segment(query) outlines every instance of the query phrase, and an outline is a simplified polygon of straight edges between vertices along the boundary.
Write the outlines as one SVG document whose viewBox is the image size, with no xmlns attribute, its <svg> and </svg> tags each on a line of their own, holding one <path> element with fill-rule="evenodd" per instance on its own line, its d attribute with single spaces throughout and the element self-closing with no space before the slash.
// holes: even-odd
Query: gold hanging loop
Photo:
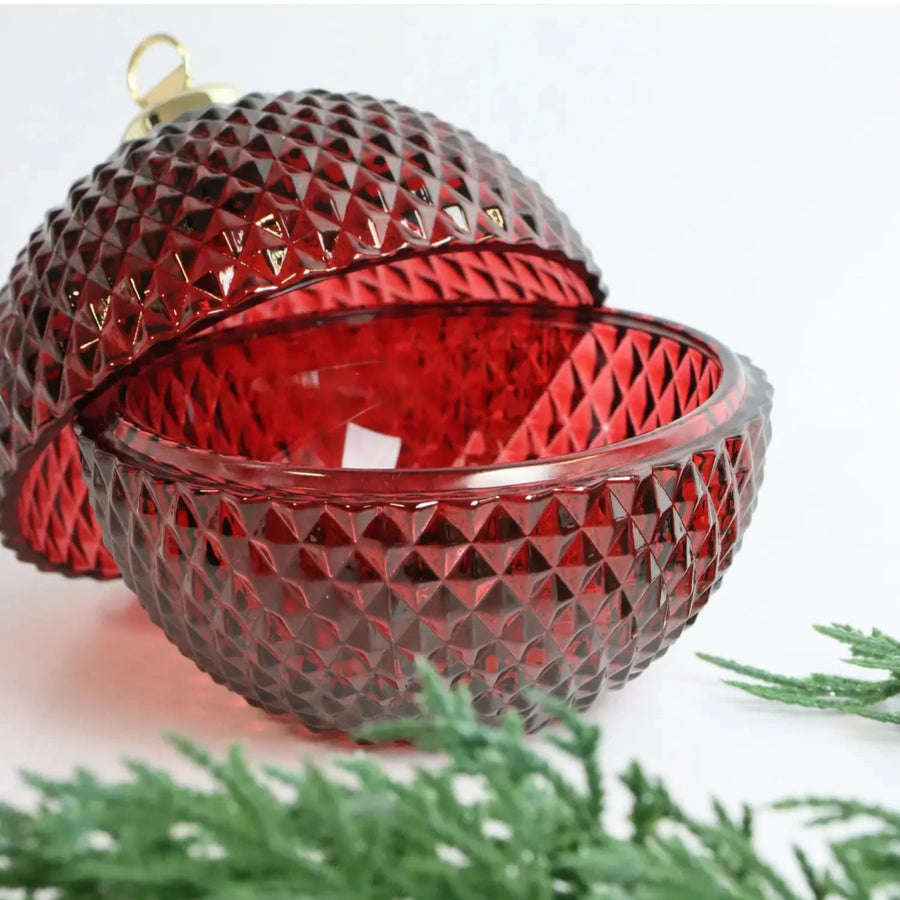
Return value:
<svg viewBox="0 0 900 900">
<path fill-rule="evenodd" d="M 149 36 L 141 41 L 132 54 L 127 69 L 126 81 L 129 94 L 142 111 L 129 125 L 123 136 L 123 142 L 146 136 L 155 125 L 171 121 L 183 113 L 212 104 L 233 104 L 242 93 L 234 86 L 218 84 L 194 87 L 192 83 L 192 66 L 190 54 L 181 42 L 171 35 L 159 33 Z M 167 44 L 173 48 L 180 58 L 180 64 L 155 85 L 143 93 L 138 85 L 138 70 L 145 53 L 151 48 L 160 44 Z"/>
<path fill-rule="evenodd" d="M 191 85 L 191 57 L 184 45 L 173 36 L 163 33 L 158 33 L 144 38 L 135 49 L 130 58 L 127 71 L 127 86 L 132 99 L 142 108 L 146 108 L 162 99 L 187 90 Z M 167 44 L 175 50 L 182 62 L 157 84 L 144 94 L 140 92 L 137 82 L 139 62 L 150 48 L 160 44 Z"/>
</svg>

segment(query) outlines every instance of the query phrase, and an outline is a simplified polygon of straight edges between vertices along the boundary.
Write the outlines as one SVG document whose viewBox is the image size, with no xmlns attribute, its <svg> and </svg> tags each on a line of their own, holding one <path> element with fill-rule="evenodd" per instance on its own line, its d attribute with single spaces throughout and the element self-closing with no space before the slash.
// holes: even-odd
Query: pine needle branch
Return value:
<svg viewBox="0 0 900 900">
<path fill-rule="evenodd" d="M 633 764 L 620 778 L 631 798 L 630 832 L 623 837 L 610 832 L 605 821 L 603 780 L 598 753 L 599 731 L 555 701 L 547 704 L 560 723 L 550 740 L 573 763 L 576 777 L 570 779 L 528 740 L 515 716 L 496 729 L 478 722 L 465 688 L 450 690 L 430 668 L 421 669 L 423 718 L 367 730 L 367 739 L 412 737 L 420 746 L 444 754 L 443 766 L 416 769 L 411 779 L 394 779 L 369 755 L 357 753 L 344 759 L 339 779 L 310 764 L 294 770 L 251 768 L 238 748 L 220 760 L 184 738 L 171 739 L 181 754 L 213 780 L 212 790 L 199 791 L 180 785 L 165 772 L 141 762 L 128 763 L 126 781 L 110 784 L 83 770 L 64 781 L 26 775 L 38 799 L 33 809 L 0 804 L 0 895 L 36 900 L 361 900 L 488 900 L 861 900 L 882 891 L 900 892 L 900 812 L 827 797 L 786 801 L 784 808 L 808 810 L 815 828 L 856 825 L 855 835 L 831 842 L 831 862 L 819 869 L 798 849 L 795 877 L 778 872 L 755 850 L 753 813 L 746 807 L 733 816 L 717 802 L 703 820 L 689 816 L 664 785 Z"/>
<path fill-rule="evenodd" d="M 864 679 L 821 673 L 799 678 L 780 675 L 720 657 L 701 653 L 700 658 L 723 669 L 752 680 L 728 680 L 724 683 L 758 697 L 791 705 L 844 712 L 886 723 L 900 724 L 900 714 L 883 708 L 886 702 L 900 696 L 900 641 L 876 629 L 867 634 L 847 625 L 834 624 L 829 626 L 815 626 L 816 631 L 847 646 L 851 655 L 843 661 L 853 666 L 886 673 L 886 677 L 879 679 Z"/>
</svg>

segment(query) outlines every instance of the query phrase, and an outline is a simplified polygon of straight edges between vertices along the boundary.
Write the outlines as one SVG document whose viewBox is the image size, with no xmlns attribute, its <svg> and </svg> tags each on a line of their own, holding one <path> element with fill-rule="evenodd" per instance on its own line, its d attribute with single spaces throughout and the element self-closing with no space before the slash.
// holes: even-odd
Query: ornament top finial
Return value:
<svg viewBox="0 0 900 900">
<path fill-rule="evenodd" d="M 191 88 L 191 57 L 184 45 L 170 34 L 158 33 L 144 38 L 133 51 L 127 69 L 127 86 L 132 99 L 142 108 L 147 108 L 155 103 Z M 159 82 L 145 93 L 141 93 L 138 84 L 138 71 L 139 65 L 145 54 L 150 48 L 159 44 L 168 44 L 175 50 L 180 59 L 180 64 Z"/>
<path fill-rule="evenodd" d="M 214 103 L 232 103 L 240 97 L 241 91 L 229 85 L 208 85 L 194 88 L 192 84 L 192 66 L 190 54 L 181 42 L 169 34 L 159 33 L 149 36 L 140 42 L 133 52 L 128 64 L 126 81 L 129 92 L 142 111 L 129 125 L 123 136 L 123 142 L 147 135 L 155 125 L 172 120 L 182 113 Z M 149 49 L 157 44 L 169 44 L 180 57 L 180 63 L 158 83 L 144 92 L 138 87 L 138 71 L 141 60 Z"/>
</svg>

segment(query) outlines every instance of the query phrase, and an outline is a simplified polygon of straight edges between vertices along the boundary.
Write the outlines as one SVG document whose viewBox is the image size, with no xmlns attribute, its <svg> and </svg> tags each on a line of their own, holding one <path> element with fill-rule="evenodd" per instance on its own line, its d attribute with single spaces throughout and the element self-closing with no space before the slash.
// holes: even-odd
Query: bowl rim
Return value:
<svg viewBox="0 0 900 900">
<path fill-rule="evenodd" d="M 772 393 L 762 371 L 707 334 L 661 317 L 604 307 L 573 310 L 521 304 L 466 300 L 462 303 L 447 302 L 297 315 L 269 322 L 203 333 L 191 340 L 181 351 L 219 339 L 235 339 L 238 333 L 266 334 L 290 327 L 312 327 L 336 320 L 363 320 L 378 316 L 415 315 L 437 310 L 464 315 L 482 307 L 493 312 L 515 310 L 549 320 L 567 316 L 578 322 L 604 322 L 669 338 L 699 351 L 719 365 L 719 381 L 711 396 L 693 410 L 653 430 L 608 445 L 552 457 L 483 466 L 384 469 L 340 467 L 318 468 L 252 459 L 191 446 L 159 435 L 125 418 L 119 402 L 129 383 L 141 370 L 121 380 L 88 405 L 75 425 L 83 453 L 101 450 L 161 478 L 245 495 L 301 494 L 334 497 L 372 495 L 401 498 L 432 497 L 449 493 L 490 494 L 502 488 L 532 485 L 537 489 L 588 479 L 626 477 L 650 467 L 683 459 L 686 454 L 712 446 L 718 437 L 734 433 L 759 412 Z M 166 365 L 166 356 L 149 362 L 147 366 Z"/>
</svg>

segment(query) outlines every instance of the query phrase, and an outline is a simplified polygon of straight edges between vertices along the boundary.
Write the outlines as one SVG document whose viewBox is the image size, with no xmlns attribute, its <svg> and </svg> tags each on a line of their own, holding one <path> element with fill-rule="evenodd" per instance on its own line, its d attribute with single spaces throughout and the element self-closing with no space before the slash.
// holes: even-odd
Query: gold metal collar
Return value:
<svg viewBox="0 0 900 900">
<path fill-rule="evenodd" d="M 241 90 L 229 85 L 218 84 L 196 87 L 192 86 L 192 68 L 190 55 L 185 47 L 173 36 L 166 34 L 154 34 L 142 40 L 131 56 L 127 71 L 127 85 L 130 94 L 141 109 L 141 113 L 130 123 L 123 136 L 123 142 L 145 136 L 157 124 L 171 121 L 182 113 L 214 103 L 232 103 L 241 96 Z M 180 63 L 158 83 L 142 94 L 138 84 L 138 70 L 140 62 L 147 50 L 158 44 L 169 44 L 180 57 Z"/>
</svg>

